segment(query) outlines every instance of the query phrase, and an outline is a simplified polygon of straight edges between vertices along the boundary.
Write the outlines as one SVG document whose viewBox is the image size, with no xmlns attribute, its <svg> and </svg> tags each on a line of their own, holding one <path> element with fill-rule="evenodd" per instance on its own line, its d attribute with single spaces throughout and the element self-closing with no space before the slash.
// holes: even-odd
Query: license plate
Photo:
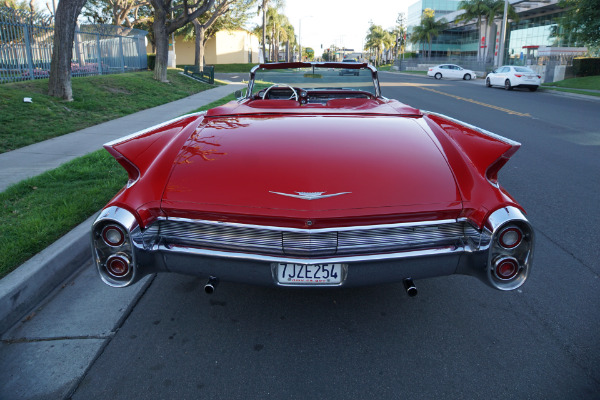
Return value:
<svg viewBox="0 0 600 400">
<path fill-rule="evenodd" d="M 325 285 L 340 284 L 342 281 L 343 264 L 305 264 L 279 263 L 277 266 L 277 279 L 280 284 L 286 284 L 290 285 L 294 284 L 307 285 Z"/>
</svg>

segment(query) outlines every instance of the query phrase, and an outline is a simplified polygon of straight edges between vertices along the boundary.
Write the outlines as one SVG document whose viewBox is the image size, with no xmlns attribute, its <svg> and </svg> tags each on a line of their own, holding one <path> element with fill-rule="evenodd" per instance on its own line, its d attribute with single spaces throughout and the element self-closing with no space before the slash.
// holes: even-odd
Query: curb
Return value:
<svg viewBox="0 0 600 400">
<path fill-rule="evenodd" d="M 81 266 L 85 261 L 91 257 L 91 249 L 90 228 L 97 215 L 96 213 L 45 249 L 34 256 L 9 274 L 0 280 L 0 333 L 4 333 L 9 329 Z"/>
</svg>

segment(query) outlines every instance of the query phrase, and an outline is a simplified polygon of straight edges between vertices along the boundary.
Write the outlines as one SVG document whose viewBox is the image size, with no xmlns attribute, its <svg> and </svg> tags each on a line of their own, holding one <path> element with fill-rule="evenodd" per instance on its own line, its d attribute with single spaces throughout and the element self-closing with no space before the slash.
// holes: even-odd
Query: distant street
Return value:
<svg viewBox="0 0 600 400">
<path fill-rule="evenodd" d="M 157 275 L 122 321 L 73 394 L 74 399 L 278 399 L 594 399 L 600 391 L 600 218 L 600 102 L 548 93 L 484 87 L 483 80 L 452 81 L 381 72 L 382 94 L 421 109 L 442 113 L 523 143 L 521 148 L 500 173 L 499 181 L 525 208 L 536 231 L 536 248 L 532 274 L 521 290 L 497 292 L 471 277 L 455 276 L 418 281 L 419 296 L 408 298 L 401 284 L 343 290 L 297 290 L 256 287 L 222 282 L 211 297 L 203 292 L 204 279 L 172 274 Z M 111 294 L 120 290 L 107 288 L 105 302 L 115 309 L 129 304 L 112 304 Z M 97 309 L 80 319 L 94 319 L 101 312 Z M 98 278 L 89 281 L 89 285 L 103 285 Z"/>
</svg>

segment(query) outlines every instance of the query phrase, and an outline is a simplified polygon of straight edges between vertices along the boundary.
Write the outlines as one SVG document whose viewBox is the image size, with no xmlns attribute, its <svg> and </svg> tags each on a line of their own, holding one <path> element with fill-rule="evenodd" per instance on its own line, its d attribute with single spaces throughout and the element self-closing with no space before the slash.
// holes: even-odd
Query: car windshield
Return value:
<svg viewBox="0 0 600 400">
<path fill-rule="evenodd" d="M 377 96 L 378 92 L 375 83 L 372 71 L 364 64 L 355 64 L 361 68 L 337 68 L 318 66 L 313 66 L 301 68 L 277 69 L 268 69 L 258 68 L 255 73 L 255 82 L 259 83 L 288 85 L 298 89 L 323 90 L 342 90 L 365 91 Z M 253 89 L 253 94 L 257 93 L 261 88 L 257 84 Z"/>
</svg>

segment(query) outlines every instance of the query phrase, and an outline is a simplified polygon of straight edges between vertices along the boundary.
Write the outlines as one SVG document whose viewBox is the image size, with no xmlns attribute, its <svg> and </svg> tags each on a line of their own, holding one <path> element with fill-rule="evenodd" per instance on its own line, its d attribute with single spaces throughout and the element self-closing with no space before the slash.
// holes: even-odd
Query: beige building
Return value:
<svg viewBox="0 0 600 400">
<path fill-rule="evenodd" d="M 248 31 L 242 30 L 234 31 L 220 31 L 212 38 L 208 40 L 205 46 L 205 61 L 207 65 L 221 64 L 244 63 L 259 63 L 259 41 L 257 37 Z M 195 53 L 194 44 L 194 40 L 189 41 L 185 41 L 182 36 L 175 36 L 175 46 L 176 64 L 181 65 L 193 65 Z M 147 53 L 153 52 L 151 46 L 147 46 Z"/>
</svg>

